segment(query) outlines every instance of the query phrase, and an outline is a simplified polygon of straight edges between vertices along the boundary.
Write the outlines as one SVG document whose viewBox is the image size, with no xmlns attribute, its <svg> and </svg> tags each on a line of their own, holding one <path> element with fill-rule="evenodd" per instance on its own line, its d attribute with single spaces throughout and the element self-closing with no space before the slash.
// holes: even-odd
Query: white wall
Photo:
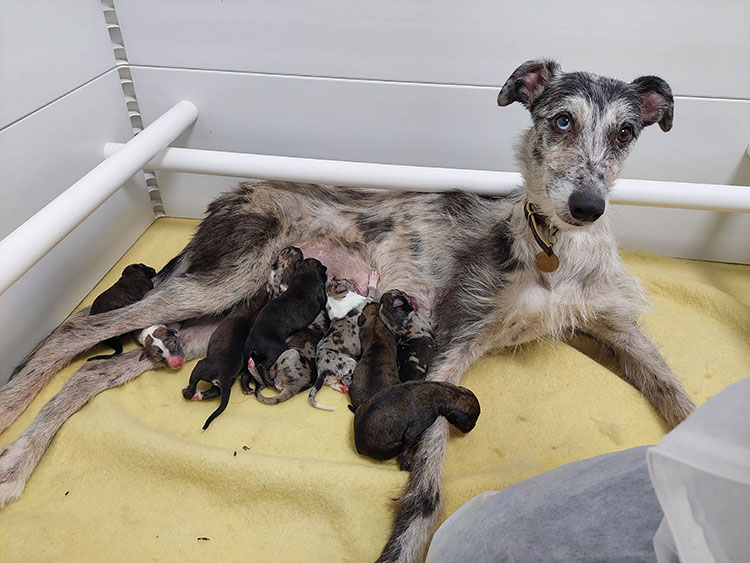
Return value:
<svg viewBox="0 0 750 563">
<path fill-rule="evenodd" d="M 539 56 L 554 56 L 567 70 L 590 70 L 628 80 L 644 74 L 659 74 L 670 82 L 676 96 L 675 127 L 668 135 L 653 127 L 642 135 L 624 170 L 624 177 L 664 180 L 750 185 L 750 161 L 744 152 L 750 137 L 750 4 L 745 0 L 718 0 L 610 3 L 596 0 L 524 2 L 419 0 L 355 3 L 339 0 L 264 2 L 257 0 L 129 0 L 116 5 L 145 124 L 181 98 L 192 99 L 202 112 L 194 128 L 176 141 L 173 146 L 374 162 L 504 170 L 514 170 L 513 141 L 529 120 L 523 107 L 498 108 L 495 101 L 499 86 L 522 61 Z M 617 207 L 615 223 L 624 245 L 669 255 L 750 262 L 750 216 L 690 211 L 662 211 Z M 201 217 L 207 201 L 232 184 L 228 179 L 161 173 L 158 177 L 167 215 Z"/>
<path fill-rule="evenodd" d="M 125 142 L 131 138 L 132 132 L 99 0 L 58 0 L 54 2 L 4 0 L 0 5 L 0 178 L 0 237 L 5 236 L 100 162 L 104 143 L 114 140 Z M 141 175 L 126 184 L 5 293 L 0 296 L 0 384 L 5 382 L 12 369 L 40 339 L 63 320 L 154 219 L 143 179 Z"/>
</svg>

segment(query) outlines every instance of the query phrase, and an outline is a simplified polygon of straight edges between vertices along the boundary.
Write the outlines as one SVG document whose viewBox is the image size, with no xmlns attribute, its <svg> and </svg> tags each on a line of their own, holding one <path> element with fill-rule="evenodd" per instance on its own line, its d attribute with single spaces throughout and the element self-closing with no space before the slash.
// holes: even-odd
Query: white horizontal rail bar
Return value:
<svg viewBox="0 0 750 563">
<path fill-rule="evenodd" d="M 394 165 L 261 155 L 217 151 L 175 148 L 167 148 L 148 163 L 146 168 L 161 171 L 182 172 L 251 178 L 392 189 L 393 190 L 438 192 L 458 189 L 485 194 L 505 194 L 521 184 L 521 176 L 517 173 L 446 168 Z M 611 200 L 619 204 L 737 212 L 750 212 L 750 187 L 709 184 L 637 180 L 620 180 L 616 183 Z M 112 154 L 123 145 L 109 142 L 105 147 L 105 154 Z"/>
<path fill-rule="evenodd" d="M 197 108 L 190 101 L 180 101 L 126 144 L 120 144 L 121 149 L 110 156 L 16 229 L 0 241 L 0 294 L 6 290 L 121 187 L 124 183 L 196 120 L 198 113 Z"/>
</svg>

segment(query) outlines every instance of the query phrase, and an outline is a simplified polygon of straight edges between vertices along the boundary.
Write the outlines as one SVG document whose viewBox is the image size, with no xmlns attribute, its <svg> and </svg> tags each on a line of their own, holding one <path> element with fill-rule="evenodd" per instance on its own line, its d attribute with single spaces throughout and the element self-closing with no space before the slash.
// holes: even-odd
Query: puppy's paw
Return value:
<svg viewBox="0 0 750 563">
<path fill-rule="evenodd" d="M 379 274 L 376 270 L 372 269 L 369 275 L 368 282 L 368 287 L 371 288 L 377 288 L 378 285 L 380 281 L 380 276 Z"/>
</svg>

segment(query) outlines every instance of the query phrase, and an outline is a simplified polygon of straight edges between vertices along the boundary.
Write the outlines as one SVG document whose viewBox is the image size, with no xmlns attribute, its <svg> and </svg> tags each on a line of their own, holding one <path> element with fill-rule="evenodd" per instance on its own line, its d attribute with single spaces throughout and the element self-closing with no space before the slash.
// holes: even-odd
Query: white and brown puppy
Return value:
<svg viewBox="0 0 750 563">
<path fill-rule="evenodd" d="M 343 393 L 347 393 L 361 349 L 357 319 L 364 306 L 373 298 L 379 277 L 375 271 L 370 273 L 368 296 L 362 296 L 357 291 L 356 285 L 350 280 L 334 278 L 326 286 L 327 297 L 326 308 L 331 324 L 327 332 L 317 345 L 316 358 L 317 377 L 308 397 L 311 406 L 325 410 L 336 410 L 332 407 L 319 403 L 315 399 L 316 395 L 325 384 Z"/>
<path fill-rule="evenodd" d="M 415 300 L 401 290 L 392 290 L 382 295 L 380 301 L 379 314 L 381 319 L 397 339 L 397 360 L 399 371 L 399 377 L 402 382 L 425 379 L 428 370 L 437 352 L 436 344 L 431 332 L 431 323 L 428 317 L 418 314 Z"/>
<path fill-rule="evenodd" d="M 386 460 L 398 456 L 401 470 L 411 470 L 413 451 L 425 431 L 441 416 L 465 434 L 473 429 L 480 413 L 480 405 L 475 395 L 468 389 L 445 382 L 431 381 L 412 381 L 396 385 L 379 392 L 357 409 L 354 420 L 354 440 L 358 452 L 378 460 Z"/>
<path fill-rule="evenodd" d="M 261 392 L 262 387 L 255 388 L 255 396 L 262 403 L 272 405 L 282 402 L 312 386 L 316 379 L 317 373 L 315 360 L 316 356 L 316 347 L 328 328 L 328 317 L 322 310 L 313 323 L 308 327 L 289 336 L 286 341 L 289 348 L 281 354 L 268 373 L 269 386 L 280 392 L 275 397 L 266 397 Z"/>
<path fill-rule="evenodd" d="M 185 360 L 183 351 L 179 335 L 179 323 L 175 323 L 168 325 L 154 325 L 140 331 L 133 332 L 137 341 L 143 348 L 140 359 L 150 358 L 157 363 L 163 363 L 171 368 L 176 369 L 182 366 Z"/>
<path fill-rule="evenodd" d="M 357 409 L 377 393 L 392 386 L 400 383 L 396 360 L 397 355 L 395 337 L 379 317 L 378 311 L 379 305 L 372 302 L 364 308 L 357 321 L 360 328 L 360 335 L 362 354 L 355 368 L 349 392 L 351 405 L 349 409 L 356 413 Z"/>
</svg>

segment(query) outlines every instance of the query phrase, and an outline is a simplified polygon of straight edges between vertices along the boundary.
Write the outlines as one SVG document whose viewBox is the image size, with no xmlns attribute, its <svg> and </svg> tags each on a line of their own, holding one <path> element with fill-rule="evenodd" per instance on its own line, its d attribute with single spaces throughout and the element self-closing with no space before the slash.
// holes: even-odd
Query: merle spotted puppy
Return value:
<svg viewBox="0 0 750 563">
<path fill-rule="evenodd" d="M 325 410 L 335 410 L 334 408 L 317 402 L 315 396 L 325 384 L 345 394 L 348 390 L 361 349 L 357 319 L 364 306 L 371 300 L 376 288 L 378 277 L 376 272 L 371 272 L 367 297 L 358 294 L 355 284 L 351 280 L 333 278 L 326 288 L 327 296 L 326 309 L 332 324 L 318 344 L 316 354 L 317 378 L 309 394 L 308 401 L 312 406 Z"/>
<path fill-rule="evenodd" d="M 139 263 L 129 265 L 124 269 L 119 279 L 109 288 L 103 292 L 94 300 L 89 311 L 89 315 L 95 315 L 115 310 L 135 303 L 143 299 L 146 293 L 154 288 L 152 280 L 156 275 L 156 270 L 144 264 Z M 122 344 L 118 335 L 103 342 L 114 349 L 114 353 L 110 355 L 100 355 L 89 358 L 89 360 L 105 359 L 122 353 Z"/>
<path fill-rule="evenodd" d="M 255 392 L 256 399 L 265 404 L 273 405 L 284 401 L 312 386 L 316 379 L 317 373 L 315 360 L 316 356 L 316 346 L 328 328 L 328 319 L 326 313 L 321 311 L 315 321 L 308 327 L 289 336 L 286 341 L 289 348 L 281 354 L 268 373 L 269 386 L 280 392 L 275 397 L 266 397 L 261 393 L 262 387 L 256 387 Z"/>
<path fill-rule="evenodd" d="M 272 265 L 267 284 L 269 299 L 274 299 L 287 290 L 290 281 L 296 269 L 303 260 L 303 253 L 298 247 L 290 246 L 283 249 L 276 258 Z"/>
<path fill-rule="evenodd" d="M 355 445 L 359 453 L 382 461 L 398 456 L 401 470 L 411 470 L 414 449 L 425 431 L 441 416 L 465 434 L 473 429 L 480 413 L 480 405 L 475 395 L 468 389 L 445 382 L 431 381 L 412 381 L 396 385 L 379 392 L 357 410 L 354 419 L 354 433 Z"/>
<path fill-rule="evenodd" d="M 392 386 L 400 383 L 396 360 L 396 344 L 395 337 L 382 321 L 378 314 L 379 304 L 371 303 L 364 308 L 357 321 L 360 328 L 360 337 L 362 349 L 362 354 L 355 368 L 349 392 L 351 405 L 349 409 L 356 413 L 357 409 L 377 393 Z"/>
<path fill-rule="evenodd" d="M 435 341 L 431 333 L 431 323 L 428 317 L 418 314 L 414 299 L 402 291 L 398 290 L 392 290 L 382 295 L 380 299 L 379 315 L 381 319 L 397 339 L 397 360 L 399 371 L 399 377 L 402 382 L 425 379 L 428 370 L 437 352 Z"/>
</svg>

